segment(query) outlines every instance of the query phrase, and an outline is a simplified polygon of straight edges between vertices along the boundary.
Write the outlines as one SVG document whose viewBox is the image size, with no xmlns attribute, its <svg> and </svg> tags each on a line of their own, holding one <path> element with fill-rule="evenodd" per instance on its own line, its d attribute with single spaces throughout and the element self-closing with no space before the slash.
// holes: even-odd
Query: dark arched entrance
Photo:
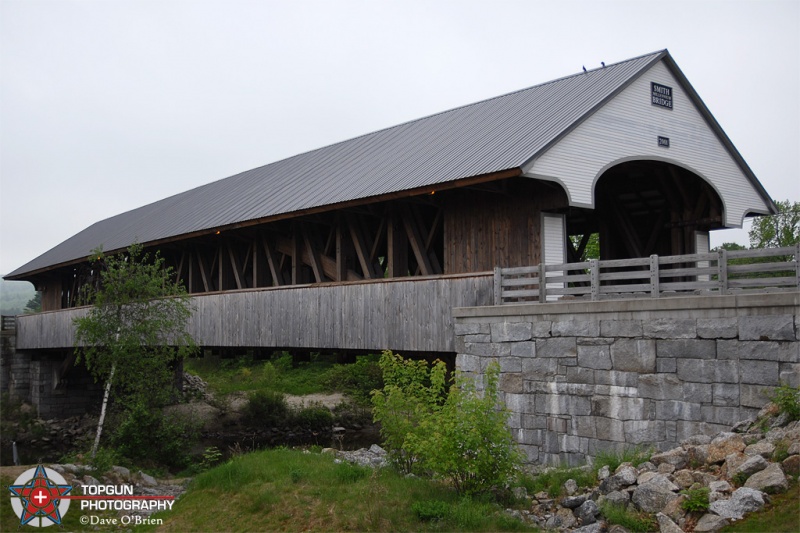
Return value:
<svg viewBox="0 0 800 533">
<path fill-rule="evenodd" d="M 638 160 L 622 163 L 610 168 L 595 183 L 595 210 L 572 210 L 567 219 L 567 232 L 574 237 L 569 260 L 580 260 L 582 237 L 587 243 L 591 234 L 599 234 L 600 259 L 621 259 L 662 255 L 678 255 L 696 253 L 697 232 L 705 232 L 723 227 L 723 206 L 721 198 L 707 182 L 689 170 L 666 162 L 647 160 Z"/>
</svg>

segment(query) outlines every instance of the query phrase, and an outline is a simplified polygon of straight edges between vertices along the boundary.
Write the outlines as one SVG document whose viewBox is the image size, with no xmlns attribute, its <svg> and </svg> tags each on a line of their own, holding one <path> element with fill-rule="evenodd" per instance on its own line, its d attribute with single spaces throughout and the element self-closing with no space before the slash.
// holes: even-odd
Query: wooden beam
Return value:
<svg viewBox="0 0 800 533">
<path fill-rule="evenodd" d="M 408 257 L 408 240 L 401 220 L 397 213 L 394 209 L 390 209 L 388 214 L 387 239 L 387 275 L 391 278 L 406 276 L 409 274 Z"/>
<path fill-rule="evenodd" d="M 204 292 L 210 292 L 208 279 L 210 276 L 206 274 L 206 269 L 201 252 L 197 252 L 197 256 L 199 269 L 204 288 Z"/>
<path fill-rule="evenodd" d="M 233 248 L 230 243 L 227 243 L 226 246 L 228 253 L 232 270 L 234 275 L 234 279 L 236 284 L 236 288 L 239 289 L 245 288 L 242 283 L 242 276 Z"/>
<path fill-rule="evenodd" d="M 402 220 L 406 230 L 410 244 L 422 274 L 426 276 L 434 274 L 431 264 L 424 247 L 424 242 L 419 232 L 412 214 L 407 206 L 402 206 Z"/>
<path fill-rule="evenodd" d="M 279 286 L 284 285 L 284 281 L 281 268 L 275 256 L 275 253 L 265 236 L 262 236 L 262 245 L 269 267 L 272 277 L 273 286 Z"/>
<path fill-rule="evenodd" d="M 318 251 L 311 241 L 311 238 L 305 226 L 301 226 L 301 230 L 303 235 L 303 239 L 305 243 L 306 251 L 306 257 L 311 267 L 317 283 L 322 283 L 324 280 L 324 275 L 323 268 L 321 264 Z"/>
<path fill-rule="evenodd" d="M 347 214 L 347 221 L 352 241 L 363 272 L 366 279 L 372 279 L 376 278 L 375 271 L 370 260 L 369 250 L 366 245 L 365 240 L 357 219 L 353 215 Z"/>
</svg>

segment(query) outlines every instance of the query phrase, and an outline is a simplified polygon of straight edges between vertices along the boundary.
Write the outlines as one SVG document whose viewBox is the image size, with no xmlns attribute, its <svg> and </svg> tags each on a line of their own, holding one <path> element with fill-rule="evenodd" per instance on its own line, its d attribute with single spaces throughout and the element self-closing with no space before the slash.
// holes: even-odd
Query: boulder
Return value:
<svg viewBox="0 0 800 533">
<path fill-rule="evenodd" d="M 769 464 L 765 458 L 760 455 L 755 455 L 750 457 L 734 469 L 728 471 L 730 477 L 736 476 L 736 475 L 741 473 L 750 476 L 767 468 Z"/>
<path fill-rule="evenodd" d="M 658 466 L 665 463 L 672 465 L 675 469 L 679 470 L 685 468 L 688 464 L 688 454 L 686 450 L 681 447 L 678 447 L 664 452 L 653 455 L 650 459 L 651 462 Z"/>
<path fill-rule="evenodd" d="M 681 489 L 685 489 L 689 487 L 695 483 L 691 470 L 680 470 L 674 474 L 672 481 Z"/>
<path fill-rule="evenodd" d="M 591 500 L 587 500 L 576 509 L 575 508 L 574 514 L 581 522 L 581 524 L 586 525 L 596 522 L 596 517 L 600 514 L 600 510 L 595 502 Z"/>
<path fill-rule="evenodd" d="M 567 495 L 571 496 L 575 494 L 578 490 L 578 486 L 577 482 L 573 479 L 569 479 L 564 483 L 563 487 Z"/>
<path fill-rule="evenodd" d="M 706 461 L 707 464 L 711 464 L 720 463 L 726 460 L 727 456 L 733 453 L 742 452 L 746 446 L 743 437 L 738 434 L 730 432 L 723 432 L 714 438 L 708 446 L 708 455 Z"/>
<path fill-rule="evenodd" d="M 659 528 L 660 533 L 683 533 L 683 530 L 671 519 L 663 513 L 659 513 L 655 516 L 658 522 Z"/>
<path fill-rule="evenodd" d="M 710 510 L 717 514 L 721 517 L 731 519 L 742 519 L 744 515 L 761 509 L 765 504 L 763 493 L 751 488 L 743 487 L 734 491 L 730 499 L 714 501 L 710 505 Z"/>
<path fill-rule="evenodd" d="M 796 475 L 800 474 L 800 455 L 791 455 L 784 460 L 781 464 L 783 471 L 787 474 Z"/>
<path fill-rule="evenodd" d="M 137 476 L 139 480 L 142 485 L 147 486 L 153 487 L 158 485 L 156 479 L 149 475 L 141 471 L 139 471 Z"/>
<path fill-rule="evenodd" d="M 601 501 L 607 501 L 612 504 L 624 507 L 626 507 L 630 501 L 630 493 L 623 491 L 613 491 L 601 497 Z"/>
<path fill-rule="evenodd" d="M 766 440 L 760 440 L 753 444 L 749 445 L 745 448 L 744 453 L 749 456 L 760 455 L 766 459 L 770 459 L 775 450 L 775 446 L 770 442 Z"/>
<path fill-rule="evenodd" d="M 768 493 L 774 493 L 785 492 L 788 488 L 788 481 L 780 465 L 776 463 L 772 463 L 766 468 L 750 476 L 745 483 L 744 487 L 754 489 Z"/>
<path fill-rule="evenodd" d="M 636 506 L 640 510 L 647 513 L 656 513 L 661 512 L 668 503 L 678 497 L 674 492 L 657 483 L 652 480 L 644 484 L 637 487 L 632 494 L 632 501 Z"/>
<path fill-rule="evenodd" d="M 548 529 L 568 529 L 572 528 L 577 524 L 577 520 L 570 509 L 560 508 L 555 515 L 550 518 L 546 521 L 545 526 Z"/>
<path fill-rule="evenodd" d="M 729 524 L 728 520 L 712 513 L 707 513 L 700 518 L 695 526 L 694 531 L 696 533 L 715 533 Z"/>
<path fill-rule="evenodd" d="M 580 495 L 578 496 L 569 496 L 565 497 L 561 500 L 560 505 L 566 508 L 571 509 L 575 509 L 584 503 L 587 499 L 585 495 Z"/>
</svg>

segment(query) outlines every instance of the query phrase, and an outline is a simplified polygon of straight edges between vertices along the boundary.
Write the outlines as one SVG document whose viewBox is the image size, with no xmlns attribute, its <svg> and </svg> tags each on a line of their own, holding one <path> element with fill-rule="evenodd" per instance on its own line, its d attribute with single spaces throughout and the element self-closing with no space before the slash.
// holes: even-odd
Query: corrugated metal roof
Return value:
<svg viewBox="0 0 800 533">
<path fill-rule="evenodd" d="M 134 242 L 146 243 L 248 221 L 398 192 L 521 167 L 585 118 L 639 75 L 650 65 L 668 55 L 666 50 L 560 79 L 402 124 L 298 155 L 223 179 L 121 214 L 96 223 L 6 276 L 17 278 L 61 264 L 83 259 L 99 246 L 108 251 L 122 249 Z"/>
</svg>

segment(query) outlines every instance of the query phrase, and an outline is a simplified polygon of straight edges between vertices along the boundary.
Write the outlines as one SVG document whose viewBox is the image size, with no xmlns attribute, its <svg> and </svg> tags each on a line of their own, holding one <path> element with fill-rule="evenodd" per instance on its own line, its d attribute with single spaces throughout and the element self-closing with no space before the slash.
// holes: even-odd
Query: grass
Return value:
<svg viewBox="0 0 800 533">
<path fill-rule="evenodd" d="M 453 490 L 438 483 L 418 478 L 406 478 L 388 469 L 377 471 L 344 463 L 335 464 L 332 456 L 285 449 L 273 449 L 237 457 L 197 477 L 187 492 L 175 505 L 172 511 L 153 516 L 165 520 L 157 531 L 340 531 L 347 530 L 368 531 L 383 530 L 416 531 L 524 531 L 530 529 L 520 522 L 506 515 L 498 504 L 459 498 Z M 441 509 L 436 519 L 424 513 L 422 518 L 414 509 L 420 509 L 420 501 L 427 508 Z"/>
<path fill-rule="evenodd" d="M 307 362 L 300 362 L 296 367 L 292 366 L 291 356 L 284 354 L 269 360 L 259 360 L 244 356 L 231 359 L 216 360 L 203 358 L 194 358 L 184 361 L 184 367 L 187 372 L 197 375 L 209 384 L 216 394 L 225 395 L 235 392 L 251 391 L 267 389 L 287 394 L 300 395 L 334 392 L 325 377 L 335 364 L 332 360 L 321 358 Z"/>
<path fill-rule="evenodd" d="M 656 521 L 653 515 L 638 512 L 620 505 L 616 505 L 606 502 L 599 507 L 602 513 L 609 523 L 619 525 L 631 532 L 635 533 L 639 532 L 644 533 L 657 530 L 658 526 Z"/>
</svg>

